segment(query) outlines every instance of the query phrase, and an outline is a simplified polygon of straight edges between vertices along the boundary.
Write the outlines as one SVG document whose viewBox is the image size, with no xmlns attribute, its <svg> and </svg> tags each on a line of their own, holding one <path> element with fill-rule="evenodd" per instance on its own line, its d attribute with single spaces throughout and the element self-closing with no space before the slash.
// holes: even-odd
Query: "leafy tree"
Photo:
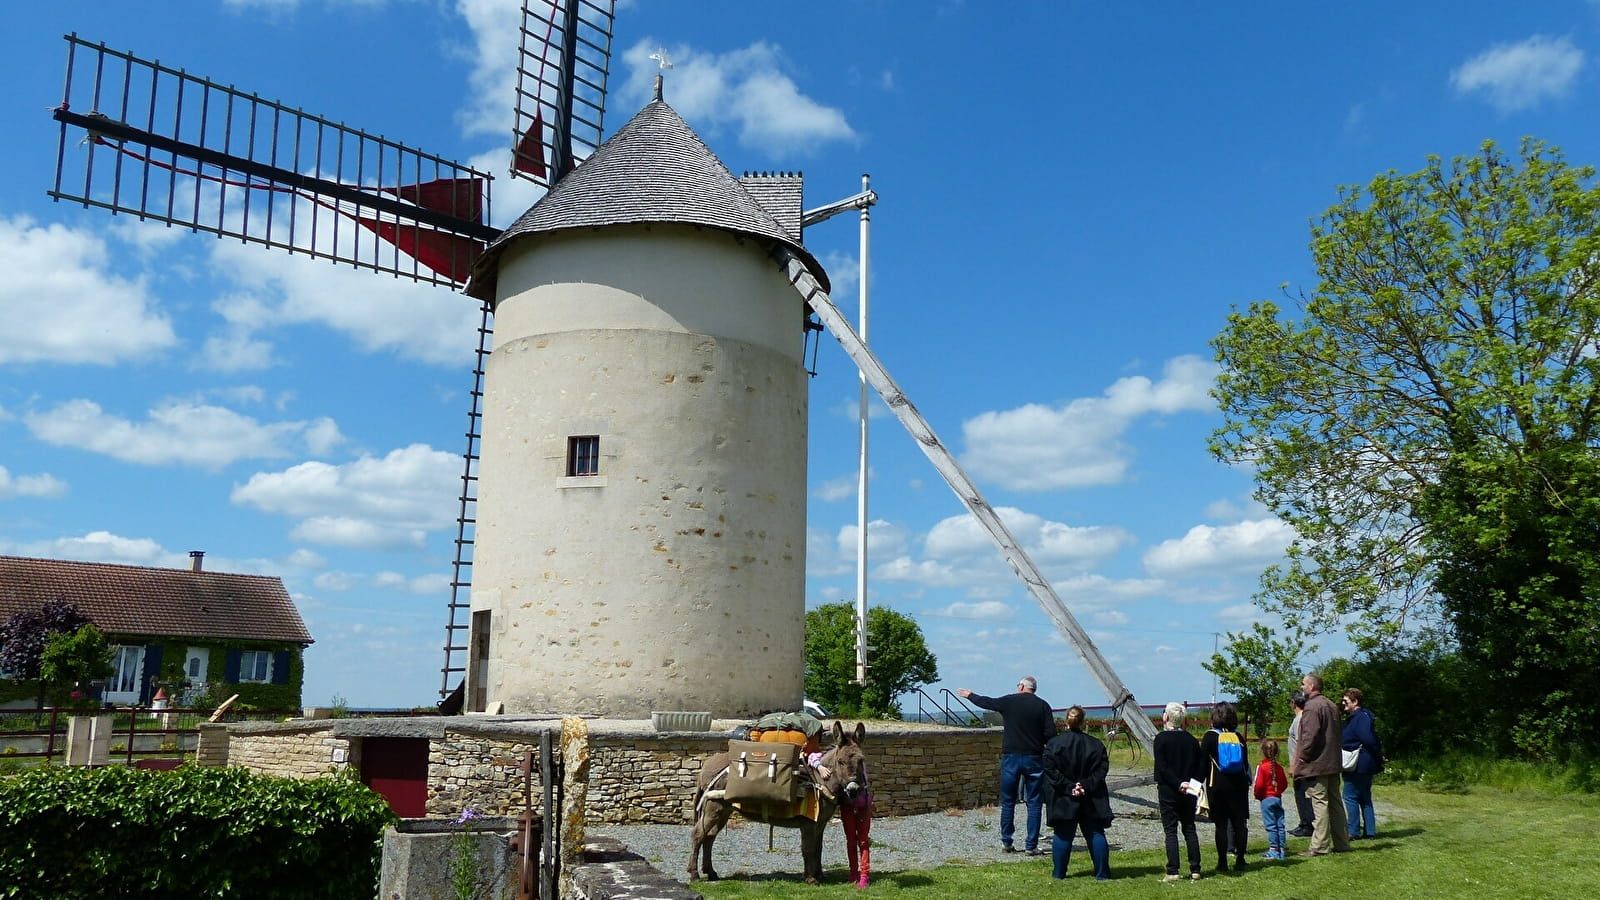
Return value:
<svg viewBox="0 0 1600 900">
<path fill-rule="evenodd" d="M 1316 650 L 1315 645 L 1307 646 L 1302 635 L 1294 632 L 1281 641 L 1276 639 L 1272 630 L 1260 623 L 1255 623 L 1249 632 L 1228 633 L 1228 642 L 1222 652 L 1214 654 L 1202 667 L 1218 677 L 1220 688 L 1236 696 L 1236 707 L 1243 722 L 1263 722 L 1268 719 L 1292 716 L 1288 697 L 1298 687 L 1303 672 L 1299 660 Z"/>
<path fill-rule="evenodd" d="M 1381 174 L 1367 188 L 1349 187 L 1311 230 L 1319 283 L 1293 319 L 1265 300 L 1233 314 L 1213 345 L 1224 368 L 1214 391 L 1226 419 L 1211 441 L 1218 458 L 1255 468 L 1258 498 L 1297 531 L 1286 563 L 1264 572 L 1258 602 L 1320 631 L 1347 623 L 1359 650 L 1460 646 L 1467 657 L 1507 671 L 1498 700 L 1548 718 L 1553 709 L 1538 696 L 1578 663 L 1580 648 L 1594 645 L 1600 612 L 1590 562 L 1578 559 L 1578 546 L 1592 547 L 1600 479 L 1592 477 L 1600 434 L 1600 195 L 1591 168 L 1568 166 L 1558 151 L 1528 139 L 1512 159 L 1488 142 L 1474 155 L 1444 162 L 1434 157 L 1416 174 Z M 1569 698 L 1581 705 L 1560 721 L 1597 720 L 1600 699 Z"/>
<path fill-rule="evenodd" d="M 895 699 L 907 691 L 938 680 L 937 660 L 927 648 L 919 626 L 913 619 L 884 607 L 870 607 L 867 612 L 867 641 L 870 648 L 867 684 L 856 684 L 856 617 L 854 604 L 842 602 L 822 605 L 806 613 L 805 662 L 805 695 L 837 715 L 899 719 L 900 713 Z"/>
<path fill-rule="evenodd" d="M 103 634 L 93 624 L 84 624 L 71 633 L 59 632 L 50 636 L 40 659 L 40 679 L 53 703 L 58 706 L 64 705 L 73 691 L 86 686 L 92 681 L 109 677 L 114 671 L 111 659 L 111 649 Z"/>
<path fill-rule="evenodd" d="M 15 678 L 22 680 L 34 680 L 40 677 L 41 656 L 51 636 L 61 633 L 71 633 L 88 621 L 74 605 L 62 598 L 55 598 L 32 610 L 24 609 L 16 612 L 0 626 L 0 669 L 6 670 Z"/>
<path fill-rule="evenodd" d="M 1436 553 L 1436 587 L 1446 600 L 1464 657 L 1487 675 L 1495 695 L 1512 698 L 1523 712 L 1511 729 L 1515 745 L 1525 753 L 1539 757 L 1566 757 L 1571 749 L 1600 747 L 1600 725 L 1594 719 L 1600 671 L 1593 663 L 1593 649 L 1600 641 L 1600 562 L 1594 551 L 1600 544 L 1600 458 L 1585 449 L 1561 446 L 1530 448 L 1515 457 L 1484 450 L 1456 454 L 1436 484 L 1424 492 L 1423 519 L 1431 524 L 1427 544 Z"/>
</svg>

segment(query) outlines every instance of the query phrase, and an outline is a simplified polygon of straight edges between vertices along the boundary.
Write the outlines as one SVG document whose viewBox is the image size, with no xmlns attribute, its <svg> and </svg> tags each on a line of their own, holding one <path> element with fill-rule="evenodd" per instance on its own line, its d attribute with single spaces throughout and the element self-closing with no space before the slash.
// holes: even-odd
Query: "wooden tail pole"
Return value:
<svg viewBox="0 0 1600 900">
<path fill-rule="evenodd" d="M 988 534 L 1047 615 L 1063 633 L 1111 701 L 1111 705 L 1147 751 L 1152 751 L 1156 731 L 1152 722 L 1070 611 L 926 421 L 840 312 L 804 264 L 788 247 L 778 247 L 773 253 L 787 277 L 830 333 L 837 339 L 865 377 L 917 443 L 939 473 Z"/>
</svg>

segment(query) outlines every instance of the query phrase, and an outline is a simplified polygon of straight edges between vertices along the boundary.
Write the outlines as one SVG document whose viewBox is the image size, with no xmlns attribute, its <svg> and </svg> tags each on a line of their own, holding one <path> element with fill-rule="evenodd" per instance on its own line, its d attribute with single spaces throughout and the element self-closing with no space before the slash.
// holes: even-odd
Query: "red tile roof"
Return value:
<svg viewBox="0 0 1600 900">
<path fill-rule="evenodd" d="M 309 645 L 313 640 L 279 577 L 57 560 L 0 556 L 0 620 L 60 596 L 73 604 L 102 631 L 110 635 L 204 638 L 273 641 Z"/>
</svg>

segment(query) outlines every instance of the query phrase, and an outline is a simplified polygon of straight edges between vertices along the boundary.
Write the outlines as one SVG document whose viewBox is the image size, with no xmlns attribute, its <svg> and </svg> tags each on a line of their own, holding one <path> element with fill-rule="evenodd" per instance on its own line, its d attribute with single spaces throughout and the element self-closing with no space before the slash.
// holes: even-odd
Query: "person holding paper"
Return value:
<svg viewBox="0 0 1600 900">
<path fill-rule="evenodd" d="M 1186 709 L 1182 703 L 1174 701 L 1166 705 L 1163 717 L 1163 730 L 1154 740 L 1153 757 L 1159 807 L 1166 848 L 1166 873 L 1162 881 L 1174 882 L 1179 880 L 1178 832 L 1181 828 L 1187 851 L 1191 879 L 1199 880 L 1201 864 L 1200 848 L 1195 821 L 1197 796 L 1207 771 L 1206 758 L 1197 739 L 1185 729 Z"/>
</svg>

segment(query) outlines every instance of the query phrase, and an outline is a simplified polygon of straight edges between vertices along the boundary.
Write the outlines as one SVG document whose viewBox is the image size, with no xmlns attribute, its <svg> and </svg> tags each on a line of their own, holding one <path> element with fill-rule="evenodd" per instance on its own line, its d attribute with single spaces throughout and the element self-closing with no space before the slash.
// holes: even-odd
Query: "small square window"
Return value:
<svg viewBox="0 0 1600 900">
<path fill-rule="evenodd" d="M 570 476 L 593 476 L 599 474 L 599 436 L 594 435 L 568 437 L 567 467 L 566 474 Z"/>
</svg>

